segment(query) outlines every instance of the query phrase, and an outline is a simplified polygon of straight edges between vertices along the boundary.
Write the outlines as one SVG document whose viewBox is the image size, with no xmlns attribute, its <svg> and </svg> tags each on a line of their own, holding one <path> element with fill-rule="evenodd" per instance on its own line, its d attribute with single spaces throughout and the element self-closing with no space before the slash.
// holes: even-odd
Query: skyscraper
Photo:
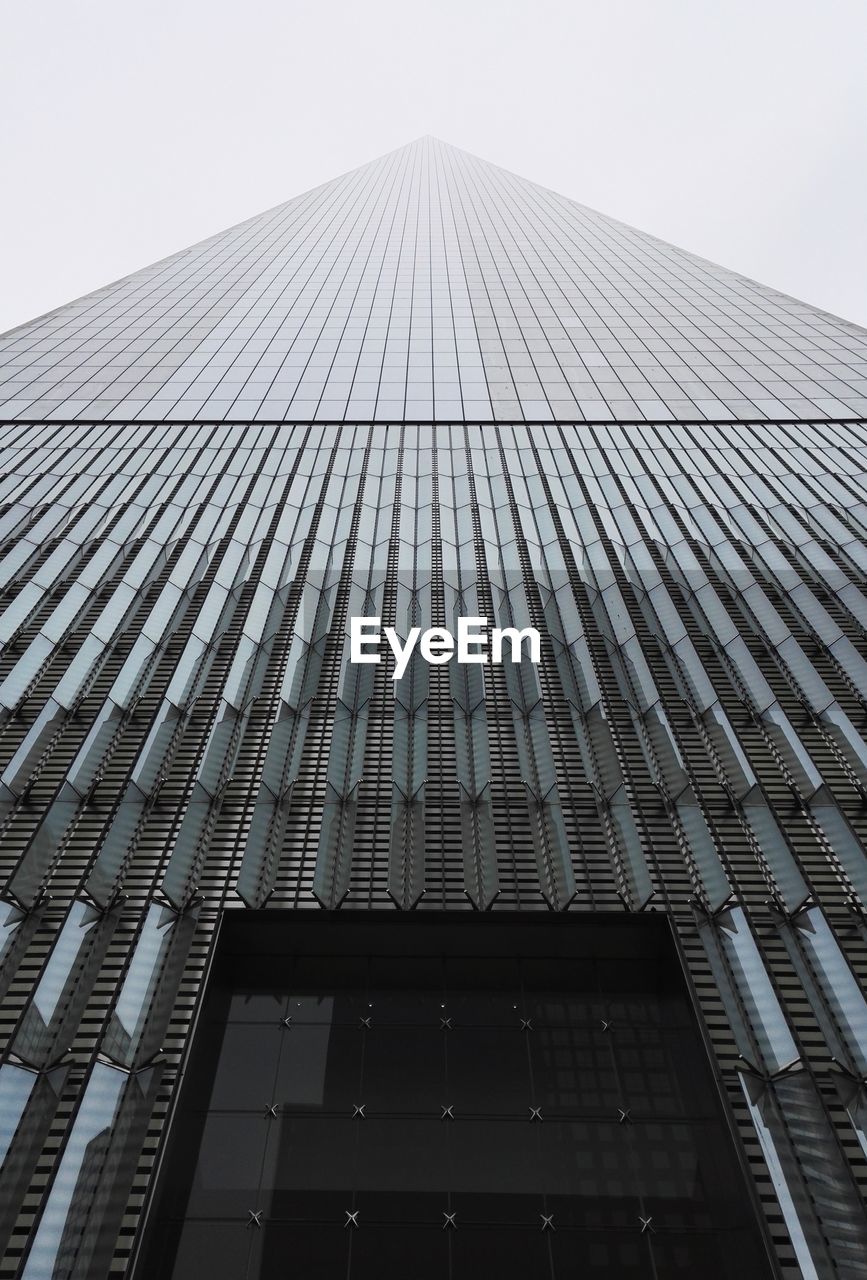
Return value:
<svg viewBox="0 0 867 1280">
<path fill-rule="evenodd" d="M 425 138 L 10 333 L 0 342 L 0 713 L 3 1017 L 8 1046 L 0 1068 L 2 1278 L 377 1276 L 867 1276 L 867 1003 L 866 504 L 867 333 L 439 142 Z M 460 621 L 540 636 L 539 662 L 518 636 L 499 662 L 458 662 L 443 638 L 425 654 L 413 628 L 458 632 Z M 389 644 L 353 662 L 350 629 L 362 617 L 412 648 L 400 680 Z"/>
</svg>

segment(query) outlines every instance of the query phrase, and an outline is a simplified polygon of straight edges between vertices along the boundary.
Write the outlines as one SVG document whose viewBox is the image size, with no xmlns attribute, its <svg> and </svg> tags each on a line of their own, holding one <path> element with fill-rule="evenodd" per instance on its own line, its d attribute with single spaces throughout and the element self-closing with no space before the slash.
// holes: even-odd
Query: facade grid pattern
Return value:
<svg viewBox="0 0 867 1280">
<path fill-rule="evenodd" d="M 438 142 L 425 138 L 0 338 L 0 1280 L 87 1280 L 130 1274 L 224 919 L 453 914 L 670 918 L 777 1275 L 865 1280 L 867 1252 L 867 333 Z M 461 615 L 541 632 L 540 664 L 428 665 L 416 654 L 398 683 L 386 648 L 379 667 L 349 662 L 349 619 L 365 614 L 397 629 L 455 625 Z M 732 1265 L 723 1240 L 710 1258 L 662 1203 L 648 1245 L 640 1220 L 623 1221 L 623 1257 L 644 1259 L 656 1280 Z M 572 1083 L 613 1116 L 646 1090 L 651 1063 L 631 1050 L 626 1027 L 616 1029 L 617 1099 L 595 1067 Z M 610 1150 L 638 1140 L 619 1127 Z"/>
<path fill-rule="evenodd" d="M 867 868 L 865 705 L 867 523 L 864 425 L 295 424 L 13 425 L 3 431 L 0 690 L 7 1055 L 0 1074 L 9 1144 L 6 1174 L 25 1206 L 16 1218 L 8 1195 L 6 1274 L 30 1276 L 94 1274 L 94 1250 L 126 1247 L 147 1164 L 172 1092 L 215 921 L 224 908 L 438 908 L 669 911 L 674 918 L 783 1262 L 856 1276 L 866 1254 L 858 1185 L 865 1172 Z M 402 635 L 421 618 L 486 614 L 493 625 L 538 626 L 543 638 L 541 665 L 430 667 L 415 656 L 404 679 L 348 661 L 348 617 L 375 613 Z"/>
<path fill-rule="evenodd" d="M 429 137 L 398 150 L 8 334 L 0 343 L 0 418 L 227 420 L 684 420 L 864 417 L 867 413 L 867 338 L 863 330 L 705 261 Z"/>
</svg>

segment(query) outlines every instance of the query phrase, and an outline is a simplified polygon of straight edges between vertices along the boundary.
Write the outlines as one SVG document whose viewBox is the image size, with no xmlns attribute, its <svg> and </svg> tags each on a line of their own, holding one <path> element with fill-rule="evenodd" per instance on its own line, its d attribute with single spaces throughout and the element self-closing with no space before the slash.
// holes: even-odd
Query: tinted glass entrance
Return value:
<svg viewBox="0 0 867 1280">
<path fill-rule="evenodd" d="M 339 1280 L 401 1275 L 452 1280 L 490 1275 L 524 1278 L 768 1275 L 760 1238 L 666 922 L 661 917 L 527 921 L 509 918 L 295 917 L 265 912 L 227 916 L 164 1166 L 140 1276 L 239 1280 L 297 1275 Z"/>
</svg>

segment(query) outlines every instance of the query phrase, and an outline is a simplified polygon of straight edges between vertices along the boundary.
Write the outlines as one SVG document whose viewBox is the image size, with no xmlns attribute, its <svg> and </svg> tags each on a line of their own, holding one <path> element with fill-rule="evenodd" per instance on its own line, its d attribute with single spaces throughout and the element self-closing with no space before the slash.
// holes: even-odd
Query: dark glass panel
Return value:
<svg viewBox="0 0 867 1280">
<path fill-rule="evenodd" d="M 562 1113 L 603 1113 L 608 1116 L 615 1114 L 622 1097 L 615 1073 L 610 1034 L 599 1030 L 591 1030 L 586 1027 L 551 1026 L 536 1028 L 528 1038 L 533 1071 L 534 1103 L 542 1108 L 544 1115 Z"/>
<path fill-rule="evenodd" d="M 504 1227 L 496 1231 L 465 1228 L 452 1232 L 452 1280 L 478 1280 L 482 1276 L 502 1277 L 506 1280 L 551 1280 L 552 1275 L 547 1236 L 539 1227 L 532 1231 Z"/>
<path fill-rule="evenodd" d="M 650 1237 L 649 1241 L 658 1280 L 684 1280 L 698 1276 L 703 1280 L 745 1280 L 749 1277 L 767 1275 L 767 1260 L 756 1237 L 751 1233 L 738 1231 L 723 1233 L 672 1233 L 657 1229 Z"/>
<path fill-rule="evenodd" d="M 301 1280 L 346 1280 L 351 1231 L 341 1225 L 345 1215 L 340 1214 L 340 1223 L 313 1224 L 291 1224 L 265 1222 L 261 1232 L 256 1232 L 252 1247 L 248 1275 L 251 1280 L 287 1280 L 291 1277 Z"/>
<path fill-rule="evenodd" d="M 362 1087 L 363 1100 L 370 1112 L 378 1111 L 389 1112 L 402 1111 L 439 1113 L 442 1105 L 453 1100 L 446 1097 L 444 1033 L 439 1029 L 410 1026 L 399 1028 L 377 1026 L 364 1033 L 364 1059 Z"/>
<path fill-rule="evenodd" d="M 516 1192 L 455 1191 L 450 1198 L 450 1208 L 456 1212 L 458 1222 L 462 1225 L 522 1226 L 540 1230 L 542 1225 L 542 1214 L 546 1212 L 543 1198 L 536 1192 L 523 1194 Z"/>
<path fill-rule="evenodd" d="M 747 1225 L 751 1219 L 750 1207 L 744 1201 L 739 1170 L 722 1126 L 713 1122 L 680 1125 L 642 1124 L 631 1125 L 629 1135 L 633 1149 L 646 1211 L 670 1227 L 707 1228 L 712 1226 Z"/>
<path fill-rule="evenodd" d="M 359 1148 L 356 1183 L 360 1192 L 375 1194 L 381 1199 L 430 1192 L 443 1202 L 450 1185 L 449 1145 L 450 1131 L 454 1126 L 437 1118 L 417 1119 L 402 1117 L 382 1118 L 374 1116 L 367 1120 L 357 1122 Z M 379 1214 L 384 1213 L 380 1202 Z"/>
<path fill-rule="evenodd" d="M 707 1087 L 705 1060 L 698 1039 L 686 1028 L 674 1034 L 663 1028 L 642 1027 L 626 1028 L 618 1026 L 610 1031 L 624 1103 L 630 1107 L 634 1115 L 679 1117 L 685 1115 L 706 1117 L 714 1113 L 714 1097 Z"/>
<path fill-rule="evenodd" d="M 360 1228 L 352 1232 L 349 1280 L 383 1280 L 405 1276 L 414 1280 L 449 1280 L 449 1240 L 441 1225 L 421 1227 L 396 1224 L 371 1224 L 360 1216 Z"/>
<path fill-rule="evenodd" d="M 261 1112 L 274 1101 L 280 1055 L 285 1029 L 280 1026 L 256 1023 L 230 1023 L 226 1027 L 218 1055 L 209 1105 L 217 1109 L 247 1109 Z"/>
<path fill-rule="evenodd" d="M 342 1220 L 343 1211 L 350 1205 L 355 1184 L 360 1123 L 349 1119 L 306 1118 L 282 1116 L 278 1122 L 268 1146 L 267 1186 L 274 1188 L 268 1217 L 275 1218 L 322 1221 Z"/>
<path fill-rule="evenodd" d="M 521 1031 L 517 1025 L 508 1029 L 456 1027 L 446 1034 L 449 1102 L 454 1103 L 456 1112 L 476 1114 L 505 1113 L 514 1116 L 526 1117 L 532 1104 L 528 1043 L 530 1033 Z"/>
<path fill-rule="evenodd" d="M 241 1115 L 211 1114 L 206 1117 L 202 1128 L 199 1154 L 186 1211 L 192 1217 L 246 1216 L 249 1210 L 263 1208 L 258 1202 L 266 1145 L 269 1133 L 269 1121 L 262 1115 L 245 1114 Z"/>
<path fill-rule="evenodd" d="M 512 958 L 463 957 L 449 956 L 446 960 L 446 983 L 448 1007 L 457 1025 L 474 1026 L 492 1025 L 519 1026 L 523 1011 L 518 963 Z"/>
<path fill-rule="evenodd" d="M 538 1127 L 541 1149 L 541 1184 L 546 1194 L 562 1201 L 557 1213 L 567 1212 L 571 1222 L 587 1221 L 584 1201 L 594 1206 L 592 1211 L 618 1211 L 625 1205 L 638 1210 L 636 1177 L 633 1171 L 627 1126 L 609 1121 L 567 1121 L 547 1120 Z"/>
<path fill-rule="evenodd" d="M 297 958 L 293 969 L 292 982 L 288 1011 L 293 1020 L 319 1022 L 323 1021 L 357 1023 L 359 1017 L 370 1014 L 367 992 L 367 957 L 349 956 L 317 956 L 305 955 Z"/>
<path fill-rule="evenodd" d="M 274 1096 L 281 1106 L 288 1108 L 313 1108 L 342 1113 L 349 1112 L 361 1098 L 361 1062 L 364 1037 L 359 1028 L 309 1025 L 294 1025 L 284 1031 Z"/>
<path fill-rule="evenodd" d="M 188 1280 L 195 1276 L 207 1276 L 209 1280 L 235 1280 L 246 1275 L 252 1236 L 245 1226 L 246 1216 L 237 1222 L 225 1223 L 188 1221 L 183 1223 L 168 1223 L 160 1228 L 160 1237 L 152 1280 Z"/>
<path fill-rule="evenodd" d="M 285 1016 L 287 999 L 286 990 L 263 990 L 237 991 L 232 993 L 227 1020 L 234 1022 L 257 1021 L 268 1023 L 277 1023 Z"/>
<path fill-rule="evenodd" d="M 594 960 L 563 959 L 559 957 L 526 957 L 520 960 L 526 1013 L 536 1024 L 557 1025 L 563 1024 L 597 1026 L 605 1016 L 603 997 L 597 988 L 596 965 Z"/>
<path fill-rule="evenodd" d="M 537 1126 L 526 1120 L 507 1121 L 490 1119 L 486 1120 L 458 1120 L 448 1126 L 448 1141 L 451 1189 L 456 1193 L 536 1195 L 539 1184 Z"/>
<path fill-rule="evenodd" d="M 397 967 L 391 957 L 372 957 L 370 961 L 368 994 L 372 1015 L 377 1024 L 394 1023 L 401 1025 L 426 1024 L 438 1027 L 446 1001 L 443 962 L 439 957 L 405 957 Z"/>
<path fill-rule="evenodd" d="M 558 1229 L 550 1238 L 554 1267 L 555 1280 L 627 1280 L 656 1280 L 646 1239 L 637 1232 L 637 1221 L 628 1235 L 623 1233 L 601 1233 Z"/>
<path fill-rule="evenodd" d="M 663 1123 L 641 1122 L 622 1127 L 634 1153 L 635 1173 L 639 1193 L 659 1207 L 706 1203 L 706 1195 L 700 1175 L 703 1153 L 712 1154 L 719 1145 L 719 1132 L 710 1134 L 705 1127 L 681 1123 Z M 718 1140 L 708 1146 L 711 1136 Z"/>
</svg>

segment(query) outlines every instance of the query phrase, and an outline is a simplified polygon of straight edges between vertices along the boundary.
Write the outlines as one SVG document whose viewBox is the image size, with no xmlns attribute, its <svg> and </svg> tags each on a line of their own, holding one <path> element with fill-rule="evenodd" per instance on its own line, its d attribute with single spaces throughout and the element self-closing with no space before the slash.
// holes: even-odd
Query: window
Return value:
<svg viewBox="0 0 867 1280">
<path fill-rule="evenodd" d="M 234 1280 L 313 1274 L 337 1280 L 398 1275 L 456 1280 L 474 1277 L 666 1276 L 693 1273 L 708 1277 L 765 1274 L 762 1245 L 665 919 L 651 915 L 638 918 L 473 916 L 285 913 L 227 912 L 137 1274 L 150 1280 L 199 1274 Z"/>
</svg>

